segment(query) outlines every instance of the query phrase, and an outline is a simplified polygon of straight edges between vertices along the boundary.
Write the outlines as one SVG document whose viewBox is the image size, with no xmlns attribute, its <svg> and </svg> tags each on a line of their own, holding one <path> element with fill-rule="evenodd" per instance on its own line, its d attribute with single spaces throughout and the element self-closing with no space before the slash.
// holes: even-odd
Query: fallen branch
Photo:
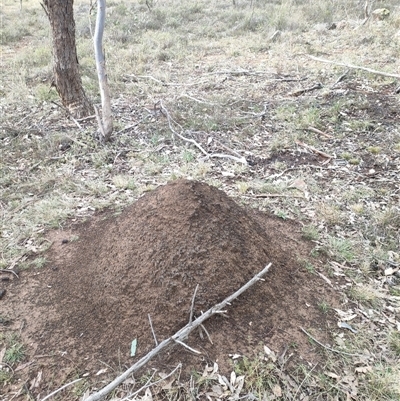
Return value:
<svg viewBox="0 0 400 401">
<path fill-rule="evenodd" d="M 335 353 L 351 356 L 355 356 L 359 357 L 363 355 L 349 353 L 342 351 L 334 349 L 323 344 L 316 339 L 304 329 L 301 327 L 299 328 L 309 337 L 315 342 L 319 345 L 325 349 Z"/>
<path fill-rule="evenodd" d="M 389 77 L 400 79 L 400 75 L 396 74 L 387 73 L 365 67 L 349 64 L 338 62 L 333 61 L 316 57 L 314 56 L 308 55 L 309 58 L 313 60 L 325 63 L 342 66 L 348 68 L 356 69 L 368 72 L 374 74 Z"/>
<path fill-rule="evenodd" d="M 171 121 L 173 121 L 168 111 L 163 105 L 160 101 L 160 108 L 162 112 L 166 115 L 168 122 L 169 127 L 173 134 L 185 141 L 191 143 L 199 149 L 206 157 L 207 158 L 227 158 L 244 164 L 247 165 L 247 160 L 243 157 L 239 158 L 235 156 L 225 154 L 213 153 L 209 153 L 197 142 L 193 139 L 184 137 L 184 136 L 177 132 L 173 127 Z"/>
<path fill-rule="evenodd" d="M 142 367 L 162 350 L 174 343 L 186 339 L 191 332 L 198 327 L 205 321 L 212 316 L 223 312 L 224 307 L 226 306 L 258 281 L 267 273 L 271 266 L 270 262 L 266 267 L 238 290 L 220 303 L 214 306 L 208 310 L 198 318 L 191 323 L 189 323 L 172 336 L 164 340 L 156 347 L 114 380 L 99 391 L 89 396 L 85 401 L 99 401 L 107 395 L 123 382 L 134 372 Z"/>
</svg>

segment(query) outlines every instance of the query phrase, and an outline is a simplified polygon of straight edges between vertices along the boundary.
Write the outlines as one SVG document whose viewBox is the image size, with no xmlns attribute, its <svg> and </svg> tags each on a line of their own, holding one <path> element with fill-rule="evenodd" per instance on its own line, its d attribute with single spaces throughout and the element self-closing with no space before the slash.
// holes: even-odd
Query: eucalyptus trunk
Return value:
<svg viewBox="0 0 400 401">
<path fill-rule="evenodd" d="M 102 44 L 105 22 L 106 4 L 106 0 L 97 0 L 97 14 L 94 38 L 94 43 L 95 57 L 102 105 L 102 120 L 98 115 L 98 121 L 103 140 L 107 141 L 110 139 L 113 128 L 113 124 L 111 108 L 111 100 L 109 87 L 107 77 L 105 57 Z"/>
<path fill-rule="evenodd" d="M 53 85 L 56 89 L 61 99 L 62 103 L 70 112 L 74 117 L 79 118 L 93 114 L 93 108 L 84 91 L 80 74 L 76 48 L 75 31 L 75 23 L 73 15 L 73 0 L 43 0 L 43 6 L 49 19 L 52 33 L 53 74 Z"/>
</svg>

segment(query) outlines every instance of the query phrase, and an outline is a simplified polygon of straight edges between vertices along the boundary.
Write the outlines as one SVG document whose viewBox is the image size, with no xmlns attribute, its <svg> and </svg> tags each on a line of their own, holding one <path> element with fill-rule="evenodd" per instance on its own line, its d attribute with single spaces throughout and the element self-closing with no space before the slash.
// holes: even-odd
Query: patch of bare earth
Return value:
<svg viewBox="0 0 400 401">
<path fill-rule="evenodd" d="M 201 352 L 199 356 L 178 345 L 159 355 L 150 365 L 158 369 L 171 369 L 180 361 L 186 373 L 207 363 L 218 362 L 222 372 L 231 372 L 231 354 L 252 355 L 259 345 L 267 345 L 278 354 L 288 349 L 289 360 L 316 363 L 319 359 L 318 351 L 299 327 L 313 330 L 321 341 L 328 341 L 331 323 L 318 306 L 322 299 L 332 306 L 338 305 L 338 295 L 326 282 L 302 268 L 300 260 L 308 257 L 313 244 L 302 240 L 298 225 L 255 211 L 243 209 L 223 192 L 209 185 L 195 181 L 177 180 L 145 195 L 117 216 L 102 213 L 90 220 L 61 231 L 50 232 L 48 238 L 54 242 L 47 255 L 48 261 L 43 270 L 27 270 L 6 284 L 6 295 L 2 300 L 2 308 L 14 323 L 9 326 L 10 331 L 19 328 L 24 341 L 28 345 L 26 361 L 30 363 L 15 374 L 28 383 L 42 371 L 42 379 L 37 387 L 31 389 L 32 394 L 43 394 L 79 374 L 88 373 L 93 385 L 99 385 L 104 376 L 95 376 L 96 372 L 108 365 L 117 370 L 129 365 L 155 347 L 148 318 L 149 314 L 159 342 L 170 336 L 188 322 L 190 306 L 195 287 L 199 284 L 195 305 L 195 317 L 232 293 L 271 262 L 272 267 L 266 278 L 247 291 L 230 306 L 226 316 L 212 317 L 205 325 L 213 343 L 197 332 L 188 337 L 187 344 Z M 135 337 L 138 342 L 137 355 L 130 358 L 130 344 Z"/>
</svg>

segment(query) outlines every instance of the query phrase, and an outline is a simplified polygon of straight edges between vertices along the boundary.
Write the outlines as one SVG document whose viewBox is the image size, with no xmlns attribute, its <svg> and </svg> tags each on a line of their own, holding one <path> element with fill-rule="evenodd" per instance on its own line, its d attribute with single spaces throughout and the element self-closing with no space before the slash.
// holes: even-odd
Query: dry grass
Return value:
<svg viewBox="0 0 400 401">
<path fill-rule="evenodd" d="M 387 269 L 399 267 L 399 198 L 400 132 L 398 126 L 398 80 L 318 62 L 307 57 L 311 55 L 399 74 L 400 8 L 395 0 L 376 2 L 374 7 L 390 9 L 390 16 L 383 21 L 372 19 L 363 25 L 364 2 L 343 0 L 223 1 L 109 1 L 105 45 L 117 131 L 112 142 L 102 146 L 96 142 L 94 121 L 81 122 L 79 129 L 53 101 L 59 102 L 51 84 L 51 59 L 49 29 L 45 16 L 37 1 L 23 1 L 21 11 L 18 2 L 3 0 L 1 11 L 0 80 L 0 167 L 1 247 L 0 268 L 23 264 L 26 257 L 34 255 L 38 269 L 46 262 L 39 254 L 49 246 L 42 236 L 46 229 L 62 226 L 69 217 L 84 218 L 109 205 L 118 210 L 135 201 L 142 194 L 169 180 L 187 176 L 218 186 L 241 201 L 283 217 L 299 220 L 304 224 L 304 236 L 316 242 L 316 251 L 323 251 L 334 265 L 323 274 L 343 273 L 350 284 L 337 290 L 342 292 L 344 310 L 357 308 L 357 336 L 338 328 L 333 334 L 340 350 L 365 355 L 366 347 L 371 355 L 365 360 L 324 352 L 325 364 L 311 372 L 309 367 L 299 366 L 295 379 L 300 391 L 320 392 L 327 400 L 343 400 L 357 387 L 357 400 L 398 400 L 400 396 L 399 315 L 399 279 Z M 88 26 L 89 4 L 77 0 L 75 7 L 79 59 L 85 88 L 95 103 L 99 100 L 91 38 Z M 248 376 L 247 388 L 270 396 L 278 384 L 285 388 L 279 368 L 269 361 L 265 367 L 258 359 L 241 364 L 237 371 Z M 197 149 L 173 136 L 165 116 L 156 107 L 160 99 L 175 121 L 174 129 L 202 144 L 211 153 L 225 153 L 248 157 L 248 167 L 226 159 L 204 158 Z M 334 156 L 328 165 L 301 142 Z M 291 97 L 292 93 L 322 83 L 322 89 Z M 9 382 L 13 377 L 2 369 L 0 380 Z M 305 187 L 292 187 L 294 180 L 303 180 Z M 328 137 L 307 129 L 311 126 L 324 132 Z M 180 388 L 171 397 L 184 397 Z M 280 195 L 256 199 L 257 194 Z M 297 392 L 288 390 L 286 400 Z M 328 314 L 334 313 L 321 301 Z M 336 82 L 345 73 L 344 81 Z"/>
</svg>

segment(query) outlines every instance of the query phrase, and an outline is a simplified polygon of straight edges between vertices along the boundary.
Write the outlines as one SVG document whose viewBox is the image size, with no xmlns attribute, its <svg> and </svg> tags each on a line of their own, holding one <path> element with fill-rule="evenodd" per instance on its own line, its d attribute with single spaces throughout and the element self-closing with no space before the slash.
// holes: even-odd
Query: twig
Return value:
<svg viewBox="0 0 400 401">
<path fill-rule="evenodd" d="M 77 119 L 76 120 L 76 121 L 81 122 L 92 119 L 96 118 L 96 115 L 89 115 L 91 116 L 84 117 Z"/>
<path fill-rule="evenodd" d="M 344 74 L 343 74 L 340 76 L 339 77 L 331 87 L 331 89 L 335 89 L 333 88 L 344 79 L 347 75 L 349 71 L 349 69 L 347 69 Z"/>
<path fill-rule="evenodd" d="M 296 141 L 297 144 L 307 149 L 324 157 L 328 159 L 332 159 L 334 158 L 333 156 L 326 153 L 317 149 L 312 146 L 299 141 Z"/>
<path fill-rule="evenodd" d="M 308 56 L 309 58 L 313 60 L 325 63 L 342 66 L 348 68 L 356 69 L 368 72 L 374 74 L 389 77 L 400 79 L 400 75 L 396 74 L 387 73 L 380 71 L 360 66 L 349 64 L 338 62 L 333 61 L 309 55 Z"/>
<path fill-rule="evenodd" d="M 256 198 L 261 198 L 278 197 L 297 198 L 304 198 L 304 196 L 296 195 L 281 194 L 271 193 L 264 193 L 260 194 L 257 194 L 253 196 Z"/>
<path fill-rule="evenodd" d="M 70 117 L 80 130 L 81 128 L 82 130 L 82 127 L 76 119 L 71 115 Z"/>
<path fill-rule="evenodd" d="M 19 276 L 14 270 L 10 269 L 0 269 L 0 272 L 5 272 L 14 274 L 19 280 Z"/>
<path fill-rule="evenodd" d="M 199 286 L 199 284 L 197 284 L 193 295 L 192 300 L 190 312 L 189 323 L 190 324 L 192 323 L 193 315 L 193 311 L 195 299 Z"/>
<path fill-rule="evenodd" d="M 275 39 L 279 38 L 281 36 L 281 32 L 280 30 L 276 30 L 272 35 L 272 37 L 271 35 L 269 39 L 268 37 L 268 41 L 273 41 L 271 42 L 275 41 Z"/>
<path fill-rule="evenodd" d="M 67 138 L 73 142 L 85 148 L 86 148 L 90 147 L 86 144 L 77 140 L 74 138 L 66 134 L 64 134 L 66 138 Z"/>
<path fill-rule="evenodd" d="M 178 98 L 185 97 L 194 101 L 200 104 L 204 104 L 212 106 L 217 106 L 218 104 L 213 103 L 205 101 L 206 100 L 201 100 L 189 95 L 184 93 L 185 94 L 180 95 L 180 97 Z"/>
<path fill-rule="evenodd" d="M 294 399 L 296 399 L 296 397 L 302 386 L 306 380 L 311 374 L 313 370 L 317 367 L 318 363 L 316 363 L 311 370 L 307 373 L 302 381 L 298 387 L 296 392 L 293 398 Z"/>
<path fill-rule="evenodd" d="M 238 290 L 220 303 L 214 306 L 208 310 L 193 322 L 187 325 L 182 328 L 172 336 L 164 340 L 155 348 L 143 357 L 119 376 L 99 391 L 89 396 L 85 401 L 96 401 L 100 400 L 111 392 L 132 374 L 143 366 L 156 355 L 161 351 L 175 342 L 184 339 L 195 329 L 210 317 L 222 311 L 224 307 L 261 279 L 269 270 L 271 266 L 271 262 L 266 267 Z"/>
<path fill-rule="evenodd" d="M 84 379 L 82 377 L 64 385 L 58 389 L 54 391 L 50 394 L 43 398 L 41 401 L 44 401 L 50 399 L 50 398 L 58 393 L 69 386 L 82 380 Z"/>
<path fill-rule="evenodd" d="M 213 344 L 213 342 L 210 335 L 203 324 L 202 324 L 199 326 L 203 329 L 207 336 L 211 344 Z"/>
<path fill-rule="evenodd" d="M 235 150 L 231 149 L 218 140 L 213 139 L 215 140 L 215 141 L 219 143 L 220 146 L 227 150 L 231 152 L 240 158 L 241 158 L 241 155 L 237 152 Z"/>
<path fill-rule="evenodd" d="M 153 336 L 156 346 L 158 346 L 158 342 L 154 331 L 151 319 L 150 314 L 148 314 L 148 317 L 151 329 Z"/>
<path fill-rule="evenodd" d="M 308 88 L 301 89 L 294 92 L 289 93 L 288 95 L 291 96 L 296 96 L 296 97 L 308 92 L 310 92 L 318 89 L 322 89 L 322 87 L 323 87 L 321 83 L 318 83 Z"/>
<path fill-rule="evenodd" d="M 334 349 L 323 344 L 316 339 L 304 329 L 301 327 L 299 328 L 309 337 L 319 345 L 324 348 L 330 351 L 335 353 L 342 354 L 349 356 L 355 356 L 359 357 L 363 355 L 349 353 L 342 351 Z"/>
<path fill-rule="evenodd" d="M 138 78 L 148 79 L 152 80 L 162 85 L 167 86 L 183 86 L 182 84 L 170 83 L 165 82 L 158 79 L 150 75 L 139 75 L 129 74 L 125 74 L 124 76 L 129 78 L 140 79 Z"/>
<path fill-rule="evenodd" d="M 127 401 L 132 397 L 134 397 L 140 393 L 140 392 L 165 380 L 174 374 L 176 370 L 180 369 L 182 366 L 182 364 L 180 362 L 169 374 L 162 378 L 152 383 L 149 383 L 150 381 L 154 376 L 155 372 L 153 374 L 144 386 L 143 386 L 138 390 L 133 393 L 130 394 L 126 397 L 121 400 L 122 401 Z"/>
<path fill-rule="evenodd" d="M 199 143 L 194 140 L 190 138 L 187 138 L 182 135 L 175 130 L 172 125 L 171 121 L 173 121 L 173 120 L 170 115 L 168 110 L 164 107 L 162 103 L 160 101 L 160 108 L 162 112 L 166 115 L 168 122 L 169 127 L 173 134 L 177 136 L 181 139 L 187 142 L 191 143 L 199 149 L 206 157 L 207 158 L 226 158 L 231 159 L 237 162 L 243 163 L 243 164 L 247 165 L 247 161 L 244 157 L 240 158 L 234 156 L 223 154 L 211 154 L 206 151 Z"/>
<path fill-rule="evenodd" d="M 196 354 L 201 355 L 201 352 L 196 350 L 193 348 L 189 346 L 183 342 L 179 340 L 175 340 L 176 343 L 179 344 L 188 349 L 192 352 Z"/>
<path fill-rule="evenodd" d="M 320 130 L 310 126 L 306 129 L 308 130 L 323 136 L 329 139 L 331 139 L 334 137 Z"/>
<path fill-rule="evenodd" d="M 106 137 L 106 136 L 103 125 L 98 109 L 96 105 L 93 105 L 95 112 L 96 116 L 96 120 L 97 120 L 101 135 L 101 140 L 104 141 Z"/>
</svg>

